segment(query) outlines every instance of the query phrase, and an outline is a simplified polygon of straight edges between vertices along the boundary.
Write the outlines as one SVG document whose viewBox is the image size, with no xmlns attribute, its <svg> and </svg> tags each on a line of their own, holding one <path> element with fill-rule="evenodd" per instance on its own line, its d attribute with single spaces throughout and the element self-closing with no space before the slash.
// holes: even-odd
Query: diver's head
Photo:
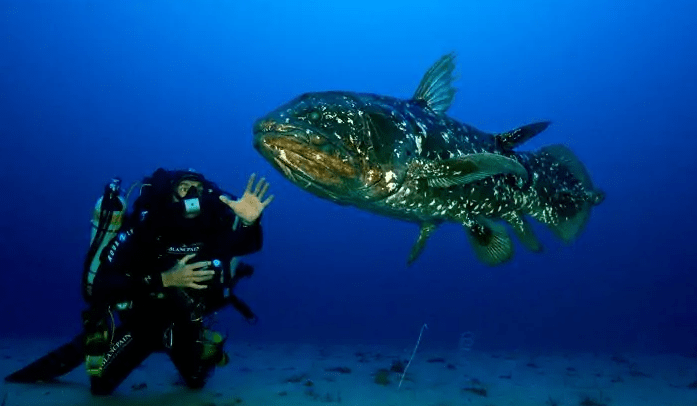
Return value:
<svg viewBox="0 0 697 406">
<path fill-rule="evenodd" d="M 201 213 L 202 205 L 201 198 L 205 192 L 204 182 L 205 180 L 202 175 L 190 169 L 183 171 L 176 171 L 173 183 L 172 201 L 176 204 L 180 204 L 183 208 L 183 216 L 188 219 L 195 218 Z"/>
</svg>

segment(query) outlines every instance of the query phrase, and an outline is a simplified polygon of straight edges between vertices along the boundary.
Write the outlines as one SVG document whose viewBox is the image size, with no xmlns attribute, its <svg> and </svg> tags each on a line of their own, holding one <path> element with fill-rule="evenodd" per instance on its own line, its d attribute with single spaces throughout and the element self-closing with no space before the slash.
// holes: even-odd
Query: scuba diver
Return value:
<svg viewBox="0 0 697 406">
<path fill-rule="evenodd" d="M 93 395 L 108 395 L 140 364 L 153 352 L 162 351 L 167 353 L 188 387 L 201 389 L 216 366 L 226 364 L 228 359 L 223 347 L 225 340 L 221 334 L 210 330 L 206 318 L 229 303 L 252 324 L 257 318 L 246 304 L 234 295 L 233 290 L 239 280 L 252 274 L 254 268 L 239 261 L 237 257 L 259 251 L 262 245 L 261 213 L 273 201 L 273 195 L 263 199 L 270 185 L 262 178 L 255 186 L 255 174 L 251 176 L 241 199 L 224 192 L 198 172 L 191 170 L 168 171 L 161 168 L 143 180 L 140 194 L 128 216 L 124 216 L 127 200 L 120 197 L 120 181 L 116 180 L 106 187 L 104 196 L 98 201 L 91 244 L 85 263 L 82 289 L 89 308 L 83 312 L 83 331 L 70 342 L 5 378 L 9 382 L 33 382 L 53 380 L 85 362 Z"/>
</svg>

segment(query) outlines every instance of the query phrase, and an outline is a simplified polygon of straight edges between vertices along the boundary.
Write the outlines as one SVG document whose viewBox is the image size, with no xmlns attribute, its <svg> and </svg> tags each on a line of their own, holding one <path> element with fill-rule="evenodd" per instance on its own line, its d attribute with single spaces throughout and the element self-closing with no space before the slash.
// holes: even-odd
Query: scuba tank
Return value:
<svg viewBox="0 0 697 406">
<path fill-rule="evenodd" d="M 82 292 L 85 299 L 89 304 L 92 294 L 93 282 L 100 264 L 100 254 L 119 231 L 122 226 L 127 205 L 126 199 L 121 196 L 121 179 L 115 178 L 105 187 L 103 196 L 99 198 L 95 206 L 91 224 L 92 228 L 89 249 L 85 259 L 82 284 Z M 101 374 L 104 355 L 108 350 L 110 342 L 108 321 L 106 314 L 111 310 L 91 307 L 82 313 L 84 332 L 84 343 L 85 361 L 88 375 L 97 377 Z"/>
<path fill-rule="evenodd" d="M 121 180 L 115 177 L 105 188 L 103 196 L 99 198 L 96 204 L 91 222 L 92 228 L 91 232 L 90 247 L 87 254 L 84 265 L 83 290 L 83 295 L 88 302 L 92 292 L 92 285 L 98 268 L 100 264 L 100 254 L 104 248 L 119 231 L 123 222 L 125 213 L 127 206 L 126 200 L 121 196 Z"/>
</svg>

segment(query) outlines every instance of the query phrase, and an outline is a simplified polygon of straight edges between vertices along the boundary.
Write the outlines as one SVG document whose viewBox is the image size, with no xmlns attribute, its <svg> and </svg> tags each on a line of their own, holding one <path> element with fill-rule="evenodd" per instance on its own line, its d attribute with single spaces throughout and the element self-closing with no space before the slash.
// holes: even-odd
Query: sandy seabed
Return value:
<svg viewBox="0 0 697 406">
<path fill-rule="evenodd" d="M 264 405 L 316 406 L 320 405 L 383 406 L 573 406 L 684 406 L 697 405 L 697 358 L 673 355 L 562 353 L 534 353 L 522 351 L 460 352 L 419 348 L 399 388 L 400 373 L 391 371 L 408 360 L 412 349 L 362 345 L 259 344 L 242 342 L 227 342 L 231 363 L 217 369 L 204 389 L 197 391 L 186 389 L 166 354 L 154 354 L 132 373 L 111 397 L 95 397 L 90 394 L 84 367 L 80 367 L 55 382 L 35 384 L 12 384 L 3 382 L 1 406 L 32 405 L 189 405 L 193 406 Z M 36 359 L 67 340 L 26 339 L 0 341 L 0 371 L 4 376 Z"/>
</svg>

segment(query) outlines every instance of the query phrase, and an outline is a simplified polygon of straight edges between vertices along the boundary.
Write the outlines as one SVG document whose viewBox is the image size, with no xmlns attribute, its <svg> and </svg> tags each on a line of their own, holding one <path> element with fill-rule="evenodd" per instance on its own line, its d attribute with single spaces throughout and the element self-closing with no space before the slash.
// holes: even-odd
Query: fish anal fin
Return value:
<svg viewBox="0 0 697 406">
<path fill-rule="evenodd" d="M 502 219 L 506 221 L 511 227 L 522 244 L 531 251 L 538 253 L 543 251 L 543 246 L 534 234 L 532 227 L 522 214 L 512 211 L 514 212 L 509 212 L 502 215 Z"/>
<path fill-rule="evenodd" d="M 423 101 L 432 110 L 438 113 L 445 113 L 450 106 L 456 92 L 453 83 L 455 79 L 453 74 L 455 66 L 455 53 L 450 53 L 443 56 L 430 67 L 423 77 L 413 97 L 416 101 Z"/>
<path fill-rule="evenodd" d="M 412 265 L 415 260 L 419 257 L 423 250 L 428 239 L 435 229 L 436 229 L 437 225 L 429 222 L 430 223 L 422 223 L 419 235 L 410 253 L 407 263 L 408 265 Z"/>
<path fill-rule="evenodd" d="M 465 229 L 472 246 L 478 259 L 487 265 L 494 266 L 504 263 L 511 259 L 513 255 L 513 243 L 504 226 L 479 216 L 476 220 L 464 224 Z"/>
<path fill-rule="evenodd" d="M 516 160 L 499 154 L 487 153 L 478 153 L 457 158 L 434 161 L 422 161 L 411 169 L 411 176 L 418 178 L 425 178 L 431 187 L 445 188 L 456 185 L 466 184 L 497 175 L 510 174 L 520 176 L 526 180 L 528 175 L 527 170 Z"/>
</svg>

